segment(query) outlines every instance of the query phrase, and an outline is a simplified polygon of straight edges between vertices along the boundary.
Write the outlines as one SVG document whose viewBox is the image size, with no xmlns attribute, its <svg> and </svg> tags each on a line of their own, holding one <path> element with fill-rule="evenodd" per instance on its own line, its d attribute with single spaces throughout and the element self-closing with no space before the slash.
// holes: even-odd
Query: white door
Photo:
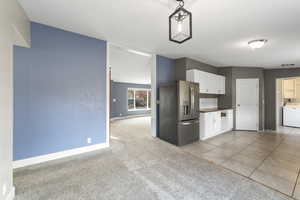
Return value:
<svg viewBox="0 0 300 200">
<path fill-rule="evenodd" d="M 258 130 L 259 110 L 259 79 L 237 79 L 236 82 L 236 129 L 239 130 Z"/>
</svg>

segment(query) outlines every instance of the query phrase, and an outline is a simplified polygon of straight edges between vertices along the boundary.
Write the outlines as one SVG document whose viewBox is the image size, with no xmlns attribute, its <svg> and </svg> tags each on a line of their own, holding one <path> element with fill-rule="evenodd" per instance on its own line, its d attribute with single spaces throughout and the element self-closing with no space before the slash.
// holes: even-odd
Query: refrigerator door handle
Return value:
<svg viewBox="0 0 300 200">
<path fill-rule="evenodd" d="M 187 115 L 187 106 L 185 104 L 183 107 L 183 115 Z"/>
<path fill-rule="evenodd" d="M 194 105 L 195 100 L 194 91 L 194 87 L 190 86 L 190 96 L 191 100 L 190 103 L 191 109 L 191 113 L 189 114 L 194 115 L 194 111 L 195 113 L 194 108 L 195 110 Z"/>
<path fill-rule="evenodd" d="M 179 123 L 182 125 L 187 125 L 198 124 L 199 122 L 199 120 L 196 120 L 187 122 L 186 121 L 184 122 Z"/>
<path fill-rule="evenodd" d="M 182 122 L 181 124 L 185 126 L 187 125 L 191 125 L 193 123 L 189 122 Z"/>
</svg>

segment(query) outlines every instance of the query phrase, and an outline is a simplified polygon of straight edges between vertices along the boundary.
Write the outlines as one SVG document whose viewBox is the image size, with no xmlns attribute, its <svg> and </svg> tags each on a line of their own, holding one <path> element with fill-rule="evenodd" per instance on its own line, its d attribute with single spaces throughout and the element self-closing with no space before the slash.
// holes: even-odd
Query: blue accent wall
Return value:
<svg viewBox="0 0 300 200">
<path fill-rule="evenodd" d="M 32 48 L 14 47 L 14 129 L 13 142 L 14 160 L 18 160 L 62 151 L 82 147 L 88 145 L 86 141 L 88 137 L 92 137 L 92 145 L 106 142 L 106 42 L 99 40 L 36 23 L 32 23 Z"/>
<path fill-rule="evenodd" d="M 159 54 L 156 58 L 156 71 L 157 89 L 157 100 L 159 100 L 159 86 L 164 83 L 172 82 L 176 80 L 175 71 L 175 60 L 163 56 L 159 56 Z M 159 104 L 157 104 L 157 134 L 159 137 L 159 122 L 160 118 L 159 113 Z"/>
<path fill-rule="evenodd" d="M 164 83 L 166 83 L 177 80 L 175 78 L 175 61 L 176 60 L 172 59 L 162 56 L 157 56 L 156 62 L 157 68 L 156 72 L 157 78 L 157 83 L 158 85 Z"/>
<path fill-rule="evenodd" d="M 127 100 L 127 94 L 128 88 L 142 88 L 151 89 L 151 85 L 137 84 L 131 83 L 113 82 L 112 80 L 111 85 L 111 116 L 112 118 L 117 117 L 121 117 L 133 115 L 138 115 L 151 114 L 151 110 L 146 110 L 148 111 L 143 110 L 139 111 L 128 111 Z M 112 100 L 115 99 L 115 102 Z"/>
</svg>

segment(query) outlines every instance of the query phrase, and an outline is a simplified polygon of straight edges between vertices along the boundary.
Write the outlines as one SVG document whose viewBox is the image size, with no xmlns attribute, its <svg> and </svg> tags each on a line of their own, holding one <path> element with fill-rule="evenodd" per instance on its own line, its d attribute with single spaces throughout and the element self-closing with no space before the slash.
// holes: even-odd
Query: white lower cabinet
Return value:
<svg viewBox="0 0 300 200">
<path fill-rule="evenodd" d="M 223 133 L 230 131 L 233 129 L 233 110 L 220 110 L 222 111 L 208 112 L 200 113 L 200 124 L 199 122 L 200 128 L 200 140 L 204 140 Z"/>
</svg>

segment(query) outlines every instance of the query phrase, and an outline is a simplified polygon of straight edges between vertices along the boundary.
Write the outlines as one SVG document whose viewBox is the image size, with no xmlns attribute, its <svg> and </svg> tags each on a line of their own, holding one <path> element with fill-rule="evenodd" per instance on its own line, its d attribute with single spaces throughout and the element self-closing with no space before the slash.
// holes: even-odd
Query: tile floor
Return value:
<svg viewBox="0 0 300 200">
<path fill-rule="evenodd" d="M 258 132 L 232 131 L 204 141 L 198 142 L 182 147 L 183 150 L 192 154 L 200 158 L 203 158 L 227 169 L 229 169 L 235 172 L 292 197 L 300 200 L 300 180 L 298 180 L 300 165 L 300 129 L 282 127 L 276 132 Z"/>
</svg>

